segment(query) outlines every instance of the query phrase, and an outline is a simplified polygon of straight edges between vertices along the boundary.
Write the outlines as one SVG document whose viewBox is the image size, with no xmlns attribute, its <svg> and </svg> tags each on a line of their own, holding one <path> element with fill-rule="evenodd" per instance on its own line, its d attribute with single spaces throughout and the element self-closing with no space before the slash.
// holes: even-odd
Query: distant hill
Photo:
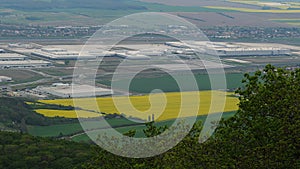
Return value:
<svg viewBox="0 0 300 169">
<path fill-rule="evenodd" d="M 2 9 L 3 8 L 9 8 L 19 10 L 41 10 L 60 9 L 81 8 L 100 9 L 121 10 L 133 9 L 138 10 L 144 10 L 147 8 L 143 6 L 128 4 L 128 0 L 51 0 L 47 1 L 43 0 L 2 0 L 0 1 Z"/>
</svg>

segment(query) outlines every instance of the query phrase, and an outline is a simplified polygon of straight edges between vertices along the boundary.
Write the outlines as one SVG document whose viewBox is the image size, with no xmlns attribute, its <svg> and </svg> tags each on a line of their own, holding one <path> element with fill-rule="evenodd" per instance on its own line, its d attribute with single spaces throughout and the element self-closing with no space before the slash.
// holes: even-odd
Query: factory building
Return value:
<svg viewBox="0 0 300 169">
<path fill-rule="evenodd" d="M 8 44 L 8 47 L 11 48 L 16 48 L 31 49 L 37 49 L 42 47 L 41 45 L 33 43 L 12 43 Z"/>
<path fill-rule="evenodd" d="M 124 53 L 116 53 L 115 56 L 121 58 L 131 60 L 147 60 L 151 59 L 150 57 L 145 55 L 139 54 L 132 55 Z"/>
<path fill-rule="evenodd" d="M 48 67 L 52 65 L 50 62 L 39 60 L 20 60 L 18 61 L 0 61 L 0 69 L 18 68 L 37 68 Z"/>
<path fill-rule="evenodd" d="M 12 78 L 10 77 L 4 76 L 0 76 L 0 82 L 8 82 L 12 81 Z"/>
<path fill-rule="evenodd" d="M 0 53 L 0 61 L 19 61 L 27 59 L 27 56 L 14 53 Z"/>
<path fill-rule="evenodd" d="M 65 49 L 57 48 L 42 48 L 42 49 L 32 52 L 32 54 L 37 56 L 42 57 L 53 60 L 77 60 L 79 56 L 79 53 L 77 52 L 69 51 Z M 80 56 L 80 59 L 94 59 L 97 57 L 93 56 Z"/>
<path fill-rule="evenodd" d="M 292 52 L 288 49 L 274 48 L 218 48 L 217 51 L 218 55 L 221 56 L 258 56 L 275 56 L 286 55 L 290 55 L 291 53 Z"/>
<path fill-rule="evenodd" d="M 217 55 L 222 57 L 233 56 L 274 56 L 291 55 L 291 51 L 292 50 L 283 48 L 275 47 L 259 47 L 248 46 L 244 44 L 233 43 L 219 42 L 197 41 L 191 41 L 187 42 L 189 46 L 188 46 L 181 42 L 167 42 L 165 43 L 166 45 L 174 47 L 178 49 L 176 52 L 177 54 L 185 53 L 192 48 L 197 50 L 197 52 L 205 54 L 213 55 Z"/>
<path fill-rule="evenodd" d="M 113 93 L 114 92 L 110 89 L 107 89 L 88 85 L 70 84 L 72 85 L 60 83 L 56 83 L 49 87 L 44 87 L 40 86 L 35 89 L 34 90 L 40 93 L 46 94 L 50 94 L 58 97 L 65 98 L 73 98 L 84 97 L 101 96 L 112 95 Z"/>
<path fill-rule="evenodd" d="M 74 60 L 78 58 L 79 54 L 80 53 L 75 52 L 71 52 L 64 49 L 56 48 L 41 48 L 43 49 L 32 52 L 32 54 L 38 56 L 43 57 L 48 59 L 57 60 Z"/>
</svg>

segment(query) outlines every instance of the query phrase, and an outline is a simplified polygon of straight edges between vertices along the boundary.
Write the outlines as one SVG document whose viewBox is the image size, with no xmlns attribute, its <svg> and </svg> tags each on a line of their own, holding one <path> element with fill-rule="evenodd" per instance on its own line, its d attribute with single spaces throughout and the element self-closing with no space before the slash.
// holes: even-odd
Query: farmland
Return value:
<svg viewBox="0 0 300 169">
<path fill-rule="evenodd" d="M 263 1 L 247 0 L 244 1 L 240 0 L 228 0 L 231 2 L 245 4 L 254 5 L 263 7 L 265 6 L 281 9 L 298 8 L 300 8 L 300 3 L 294 2 L 283 2 L 285 3 L 277 2 Z"/>
<path fill-rule="evenodd" d="M 230 0 L 230 2 L 240 3 L 245 4 L 250 4 L 252 5 L 263 6 L 261 7 L 265 6 L 272 7 L 280 9 L 293 9 L 298 8 L 300 7 L 300 3 L 298 2 L 286 2 L 282 1 L 282 2 L 264 1 L 246 1 L 234 0 Z"/>
<path fill-rule="evenodd" d="M 149 93 L 154 89 L 160 89 L 164 91 L 165 92 L 179 92 L 180 90 L 174 78 L 178 79 L 182 79 L 181 80 L 185 78 L 185 76 L 180 76 L 180 75 L 173 77 L 169 75 L 163 74 L 161 76 L 153 77 L 137 77 L 133 79 L 130 86 L 130 91 L 132 92 L 143 93 Z M 227 84 L 227 88 L 230 89 L 235 89 L 242 86 L 241 80 L 243 79 L 243 73 L 227 73 L 226 75 L 225 73 Z M 211 90 L 211 86 L 209 76 L 208 74 L 194 74 L 198 87 L 199 91 L 207 90 Z M 121 89 L 124 89 L 124 84 L 126 84 L 126 80 L 121 79 L 113 82 Z M 100 79 L 96 82 L 109 86 L 111 86 L 111 81 L 109 80 L 103 80 L 103 78 Z M 222 77 L 222 75 L 219 76 Z"/>
<path fill-rule="evenodd" d="M 188 6 L 187 7 L 167 5 L 152 3 L 148 3 L 136 1 L 130 1 L 122 2 L 122 6 L 119 1 L 111 2 L 110 6 L 100 5 L 107 2 L 89 0 L 86 7 L 80 7 L 76 6 L 76 3 L 69 3 L 63 8 L 56 8 L 57 5 L 52 3 L 44 3 L 43 5 L 37 4 L 37 6 L 25 3 L 23 4 L 27 6 L 19 6 L 17 2 L 3 3 L 3 7 L 0 8 L 0 15 L 1 23 L 12 24 L 28 24 L 48 26 L 51 25 L 51 26 L 64 25 L 87 25 L 104 24 L 120 17 L 134 13 L 141 12 L 194 12 L 213 11 L 217 10 L 207 8 Z M 95 1 L 95 6 L 91 5 L 93 2 L 90 1 Z M 67 3 L 67 1 L 61 1 L 61 3 Z M 102 9 L 98 11 L 97 7 Z"/>
<path fill-rule="evenodd" d="M 242 8 L 229 7 L 217 6 L 205 6 L 206 8 L 213 9 L 223 10 L 232 11 L 242 12 L 255 13 L 300 13 L 300 10 L 296 10 L 280 9 L 271 9 L 267 10 L 261 9 Z"/>
<path fill-rule="evenodd" d="M 43 78 L 42 76 L 36 73 L 30 71 L 24 70 L 0 70 L 0 76 L 7 76 L 12 78 L 14 82 L 12 83 L 22 83 L 29 82 L 41 79 Z"/>
<path fill-rule="evenodd" d="M 136 132 L 135 138 L 136 137 L 145 137 L 143 130 L 144 129 L 147 127 L 144 125 L 133 125 L 135 126 L 118 127 L 114 127 L 114 129 L 118 131 L 120 133 L 125 133 L 129 131 L 130 130 L 135 130 Z M 82 132 L 82 133 L 75 135 L 73 135 L 72 140 L 78 142 L 87 142 L 91 141 L 89 136 L 85 133 Z M 166 121 L 155 122 L 155 126 L 170 126 L 173 124 L 174 120 L 164 120 Z M 231 112 L 227 112 L 223 114 L 222 113 L 222 118 L 225 119 L 227 119 L 233 116 L 236 112 L 237 111 L 233 111 Z M 207 116 L 206 115 L 202 115 L 197 117 L 197 121 L 200 121 L 204 122 L 205 121 Z M 99 129 L 97 130 L 88 131 L 89 135 L 91 134 L 91 135 L 99 133 L 99 131 L 97 131 L 102 129 Z"/>
<path fill-rule="evenodd" d="M 163 93 L 149 95 L 137 96 L 130 96 L 130 100 L 135 109 L 131 109 L 126 106 L 127 97 L 113 97 L 97 98 L 96 101 L 99 108 L 93 106 L 94 98 L 87 98 L 75 99 L 79 104 L 81 109 L 85 110 L 89 110 L 90 112 L 82 111 L 78 111 L 78 116 L 87 118 L 92 117 L 99 116 L 98 112 L 93 114 L 92 111 L 96 112 L 98 108 L 102 112 L 109 114 L 115 113 L 120 114 L 118 109 L 122 109 L 121 113 L 128 117 L 133 117 L 141 119 L 146 120 L 148 116 L 154 114 L 158 122 L 159 121 L 173 119 L 177 118 L 181 108 L 180 104 L 182 95 L 183 96 L 193 99 L 199 95 L 200 105 L 198 111 L 198 115 L 205 115 L 209 113 L 226 112 L 231 111 L 237 110 L 238 98 L 229 96 L 233 93 L 227 93 L 219 91 L 203 91 L 199 92 L 186 92 L 178 93 L 180 92 L 161 94 Z M 45 115 L 46 116 L 58 116 L 72 118 L 77 118 L 75 110 L 44 110 L 37 110 L 37 112 Z M 227 95 L 226 100 L 226 104 L 224 109 L 215 109 L 214 112 L 210 112 L 210 107 L 212 99 L 211 100 L 212 94 L 218 95 L 217 96 L 214 101 L 221 101 L 223 94 Z M 54 104 L 68 106 L 74 106 L 73 99 L 58 99 L 56 100 L 41 100 L 40 102 L 48 104 Z M 193 116 L 193 110 L 195 105 L 186 105 L 182 117 L 186 117 Z M 161 107 L 161 101 L 165 96 L 166 102 L 164 110 Z M 121 104 L 117 108 L 114 103 L 114 100 Z M 149 103 L 149 98 L 153 102 Z M 190 100 L 191 104 L 194 100 Z"/>
<path fill-rule="evenodd" d="M 83 130 L 80 123 L 79 122 L 75 122 L 73 123 L 65 124 L 61 124 L 45 126 L 40 126 L 28 125 L 27 128 L 28 132 L 32 135 L 36 136 L 49 137 L 58 137 L 59 135 L 68 136 L 83 132 Z M 107 122 L 113 127 L 124 126 L 128 125 L 133 124 L 133 122 L 123 118 L 121 119 L 108 119 Z M 91 120 L 89 121 L 81 122 L 83 123 L 90 126 L 90 128 L 100 128 L 104 126 L 99 123 L 100 122 L 95 120 Z"/>
<path fill-rule="evenodd" d="M 276 19 L 269 19 L 272 21 L 283 23 L 290 24 L 288 25 L 300 26 L 300 19 L 285 18 L 278 18 Z"/>
</svg>

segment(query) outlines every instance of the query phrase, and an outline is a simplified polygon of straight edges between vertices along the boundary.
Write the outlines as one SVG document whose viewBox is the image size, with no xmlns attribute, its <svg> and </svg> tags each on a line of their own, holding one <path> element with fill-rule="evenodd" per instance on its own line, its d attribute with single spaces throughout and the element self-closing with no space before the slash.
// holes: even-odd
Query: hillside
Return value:
<svg viewBox="0 0 300 169">
<path fill-rule="evenodd" d="M 33 111 L 32 107 L 31 107 L 25 103 L 26 99 L 22 98 L 13 98 L 1 97 L 0 100 L 0 129 L 3 130 L 11 130 L 18 131 L 27 132 L 26 124 L 27 125 L 31 125 L 46 126 L 54 124 L 60 124 L 76 122 L 78 121 L 76 119 L 58 118 L 60 117 L 49 118 L 39 114 Z M 56 109 L 60 106 L 55 106 L 51 108 L 57 107 L 56 108 Z M 61 106 L 62 110 L 65 107 Z"/>
<path fill-rule="evenodd" d="M 128 4 L 128 0 L 84 0 L 86 1 L 79 0 L 51 0 L 47 1 L 39 0 L 2 0 L 1 2 L 1 6 L 5 8 L 7 8 L 19 10 L 39 10 L 62 9 L 83 8 L 96 9 L 100 9 L 121 10 L 126 10 L 130 9 L 141 10 L 147 9 L 145 7 L 138 5 L 134 5 Z"/>
<path fill-rule="evenodd" d="M 5 132 L 0 132 L 0 145 L 1 149 L 0 154 L 0 168 L 12 169 L 21 168 L 39 169 L 40 168 L 60 168 L 69 169 L 77 167 L 77 168 L 81 168 L 82 164 L 88 161 L 97 154 L 94 150 L 94 146 L 86 144 L 81 144 L 73 142 L 68 141 L 34 137 L 26 134 L 15 133 Z"/>
</svg>

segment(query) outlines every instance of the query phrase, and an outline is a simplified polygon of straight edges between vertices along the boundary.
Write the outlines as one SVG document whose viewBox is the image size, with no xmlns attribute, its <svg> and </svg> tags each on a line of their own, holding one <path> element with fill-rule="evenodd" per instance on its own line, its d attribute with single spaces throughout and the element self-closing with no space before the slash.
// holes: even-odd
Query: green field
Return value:
<svg viewBox="0 0 300 169">
<path fill-rule="evenodd" d="M 300 19 L 297 19 L 293 18 L 295 19 L 289 18 L 279 18 L 275 19 L 269 19 L 272 21 L 283 23 L 290 24 L 288 25 L 300 26 Z"/>
<path fill-rule="evenodd" d="M 118 4 L 111 4 L 113 7 L 98 6 L 102 3 L 101 2 L 93 7 L 79 7 L 69 4 L 63 8 L 58 8 L 54 7 L 50 4 L 45 4 L 50 6 L 49 7 L 41 6 L 38 10 L 29 6 L 17 7 L 18 5 L 10 5 L 3 4 L 3 7 L 0 7 L 0 17 L 1 23 L 10 24 L 24 24 L 47 25 L 57 26 L 60 25 L 87 25 L 104 24 L 120 17 L 135 13 L 144 12 L 210 12 L 223 11 L 203 7 L 183 6 L 172 6 L 154 3 L 150 3 L 128 0 L 124 1 L 126 5 L 123 7 Z"/>
<path fill-rule="evenodd" d="M 27 126 L 28 133 L 34 136 L 51 137 L 56 137 L 60 135 L 61 132 L 64 136 L 66 136 L 71 135 L 79 132 L 83 132 L 83 130 L 80 124 L 81 123 L 72 123 L 68 124 L 53 125 L 47 126 L 33 126 L 31 125 Z M 114 127 L 130 125 L 135 124 L 135 123 L 126 119 L 108 119 L 107 121 L 110 125 Z M 89 126 L 91 128 L 99 128 L 103 127 L 103 124 L 99 123 L 99 121 L 87 121 L 82 123 Z"/>
<path fill-rule="evenodd" d="M 34 136 L 49 137 L 57 137 L 62 136 L 69 137 L 73 140 L 79 142 L 83 141 L 85 142 L 89 142 L 90 140 L 88 136 L 84 133 L 80 123 L 71 123 L 69 124 L 64 124 L 45 126 L 38 126 L 28 125 L 27 127 L 28 133 Z M 136 130 L 136 137 L 145 137 L 143 131 L 146 128 L 145 125 L 136 123 L 132 121 L 122 118 L 118 119 L 114 118 L 110 119 L 107 119 L 107 122 L 120 133 L 125 133 L 130 130 Z M 98 121 L 89 120 L 91 121 L 87 121 L 83 122 L 84 124 L 89 126 L 89 128 L 93 130 L 89 132 L 92 133 L 97 133 L 97 129 L 104 127 L 105 126 Z M 157 126 L 165 126 L 163 125 L 171 126 L 174 121 L 175 120 L 167 120 L 165 121 L 156 122 L 155 125 Z M 226 119 L 227 118 L 231 117 L 235 114 L 235 110 L 234 112 L 228 112 L 224 113 L 222 117 Z M 206 115 L 201 115 L 203 116 L 198 116 L 197 120 L 199 120 L 203 121 L 206 119 Z M 76 135 L 74 138 L 70 136 Z"/>
<path fill-rule="evenodd" d="M 38 74 L 27 70 L 22 70 L 10 69 L 8 70 L 0 70 L 0 76 L 7 76 L 12 78 L 13 80 L 12 84 L 13 83 L 23 83 L 35 81 L 43 78 L 44 77 Z M 0 83 L 0 84 L 4 84 L 2 83 Z"/>
<path fill-rule="evenodd" d="M 143 134 L 143 129 L 147 128 L 143 125 L 140 126 L 136 126 L 124 127 L 115 128 L 118 132 L 123 133 L 125 133 L 129 131 L 130 130 L 136 130 L 136 134 L 135 137 L 145 137 L 144 132 Z M 80 142 L 89 142 L 91 141 L 88 135 L 84 133 L 80 135 L 78 135 L 72 138 L 73 141 Z M 168 121 L 157 122 L 156 121 L 155 126 L 162 126 L 166 125 L 167 126 L 171 126 L 174 121 L 172 120 L 166 120 Z M 227 119 L 231 117 L 236 113 L 234 112 L 225 112 L 227 113 L 223 113 L 222 118 Z M 204 121 L 206 118 L 206 116 L 198 116 L 197 121 L 199 120 Z M 92 134 L 97 134 L 97 131 L 95 131 L 88 134 L 94 135 Z"/>
<path fill-rule="evenodd" d="M 130 91 L 131 91 L 139 93 L 149 93 L 154 89 L 160 89 L 164 91 L 165 92 L 178 92 L 180 91 L 178 86 L 175 80 L 169 75 L 163 75 L 159 77 L 140 78 L 138 77 L 133 79 L 130 86 Z M 226 74 L 227 88 L 228 89 L 235 89 L 242 86 L 243 73 L 228 73 L 230 74 Z M 195 77 L 196 80 L 200 91 L 207 90 L 211 90 L 211 84 L 210 86 L 209 76 L 206 74 L 196 74 Z M 116 86 L 120 88 L 120 89 L 124 89 L 124 85 L 126 82 L 126 80 L 118 80 L 120 81 L 115 81 Z M 99 80 L 96 82 L 101 83 L 109 86 L 111 85 L 111 81 L 105 80 L 107 81 Z M 186 77 L 184 76 L 178 75 L 178 79 L 183 79 Z M 217 75 L 213 77 L 221 76 L 221 75 Z"/>
<path fill-rule="evenodd" d="M 233 11 L 239 12 L 256 13 L 300 13 L 300 9 L 291 10 L 289 9 L 259 9 L 243 8 L 230 7 L 218 6 L 205 6 L 206 8 L 218 10 L 222 10 Z"/>
<path fill-rule="evenodd" d="M 298 2 L 290 2 L 278 1 L 278 2 L 270 0 L 227 0 L 230 2 L 245 4 L 253 5 L 263 7 L 271 7 L 280 9 L 299 8 L 300 8 L 300 3 Z"/>
</svg>

